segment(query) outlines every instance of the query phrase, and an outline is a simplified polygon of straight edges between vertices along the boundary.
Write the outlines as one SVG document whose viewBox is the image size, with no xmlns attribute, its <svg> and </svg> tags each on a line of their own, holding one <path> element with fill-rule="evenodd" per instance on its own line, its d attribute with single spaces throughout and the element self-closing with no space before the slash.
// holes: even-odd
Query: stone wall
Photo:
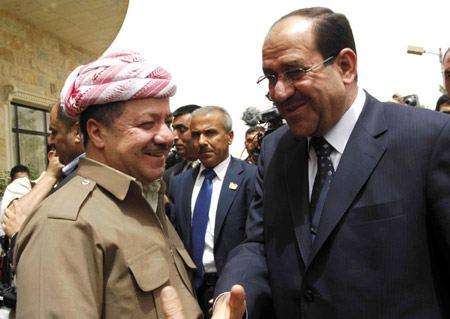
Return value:
<svg viewBox="0 0 450 319">
<path fill-rule="evenodd" d="M 97 58 L 91 54 L 77 49 L 48 33 L 43 32 L 15 18 L 0 10 L 0 173 L 10 169 L 14 165 L 12 161 L 11 146 L 10 105 L 11 101 L 39 108 L 45 108 L 59 98 L 59 94 L 69 73 L 79 65 L 87 63 Z"/>
</svg>

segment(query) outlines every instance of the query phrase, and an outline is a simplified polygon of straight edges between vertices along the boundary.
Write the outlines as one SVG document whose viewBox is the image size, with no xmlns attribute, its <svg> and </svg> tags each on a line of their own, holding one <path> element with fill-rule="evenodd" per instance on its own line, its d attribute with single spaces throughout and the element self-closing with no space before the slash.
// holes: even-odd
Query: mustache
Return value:
<svg viewBox="0 0 450 319">
<path fill-rule="evenodd" d="M 301 98 L 295 95 L 288 98 L 288 99 L 278 103 L 276 103 L 276 107 L 279 108 L 283 108 L 288 107 L 293 104 L 302 104 L 306 102 L 306 98 L 305 97 Z"/>
<path fill-rule="evenodd" d="M 211 151 L 213 150 L 206 146 L 200 146 L 199 151 L 199 153 L 210 151 Z"/>
</svg>

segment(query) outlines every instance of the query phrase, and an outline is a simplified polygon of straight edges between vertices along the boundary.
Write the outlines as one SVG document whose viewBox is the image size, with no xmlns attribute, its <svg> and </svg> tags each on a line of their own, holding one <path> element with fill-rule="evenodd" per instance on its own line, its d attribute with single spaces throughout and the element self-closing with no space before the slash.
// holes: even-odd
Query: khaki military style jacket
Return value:
<svg viewBox="0 0 450 319">
<path fill-rule="evenodd" d="M 159 295 L 163 287 L 170 285 L 177 289 L 187 318 L 201 318 L 201 312 L 196 301 L 188 269 L 195 267 L 173 227 L 165 216 L 163 200 L 164 186 L 159 190 L 156 214 L 142 195 L 142 190 L 134 178 L 87 158 L 80 160 L 78 175 L 62 188 L 47 198 L 33 215 L 25 221 L 17 239 L 14 261 L 18 299 L 17 304 L 17 318 L 164 318 Z"/>
</svg>

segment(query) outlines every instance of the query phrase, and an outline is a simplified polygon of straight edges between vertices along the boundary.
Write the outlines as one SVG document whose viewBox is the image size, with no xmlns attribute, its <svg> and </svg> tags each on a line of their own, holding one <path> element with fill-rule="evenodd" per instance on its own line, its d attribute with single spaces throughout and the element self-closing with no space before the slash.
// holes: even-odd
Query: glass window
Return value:
<svg viewBox="0 0 450 319">
<path fill-rule="evenodd" d="M 17 110 L 18 126 L 19 129 L 28 130 L 32 131 L 45 132 L 45 114 L 42 110 L 38 110 L 20 106 L 17 106 Z"/>
<path fill-rule="evenodd" d="M 14 165 L 20 164 L 25 165 L 30 169 L 30 174 L 32 179 L 37 178 L 41 172 L 45 171 L 47 166 L 47 138 L 49 134 L 48 124 L 49 122 L 49 114 L 46 110 L 38 109 L 17 104 L 11 102 L 11 111 L 13 142 L 12 148 L 13 152 L 13 159 Z"/>
</svg>

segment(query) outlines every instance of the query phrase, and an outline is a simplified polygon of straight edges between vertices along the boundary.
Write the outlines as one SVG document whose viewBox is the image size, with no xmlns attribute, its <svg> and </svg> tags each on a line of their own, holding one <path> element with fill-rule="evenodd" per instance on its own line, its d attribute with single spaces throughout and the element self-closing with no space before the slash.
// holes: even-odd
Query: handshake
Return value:
<svg viewBox="0 0 450 319">
<path fill-rule="evenodd" d="M 246 308 L 245 303 L 245 296 L 244 287 L 236 285 L 232 287 L 230 292 L 219 298 L 215 306 L 215 310 L 211 319 L 241 319 L 245 313 Z M 169 286 L 163 289 L 161 293 L 161 300 L 166 319 L 191 319 L 189 318 L 185 318 L 181 304 L 176 290 L 173 287 Z"/>
</svg>

